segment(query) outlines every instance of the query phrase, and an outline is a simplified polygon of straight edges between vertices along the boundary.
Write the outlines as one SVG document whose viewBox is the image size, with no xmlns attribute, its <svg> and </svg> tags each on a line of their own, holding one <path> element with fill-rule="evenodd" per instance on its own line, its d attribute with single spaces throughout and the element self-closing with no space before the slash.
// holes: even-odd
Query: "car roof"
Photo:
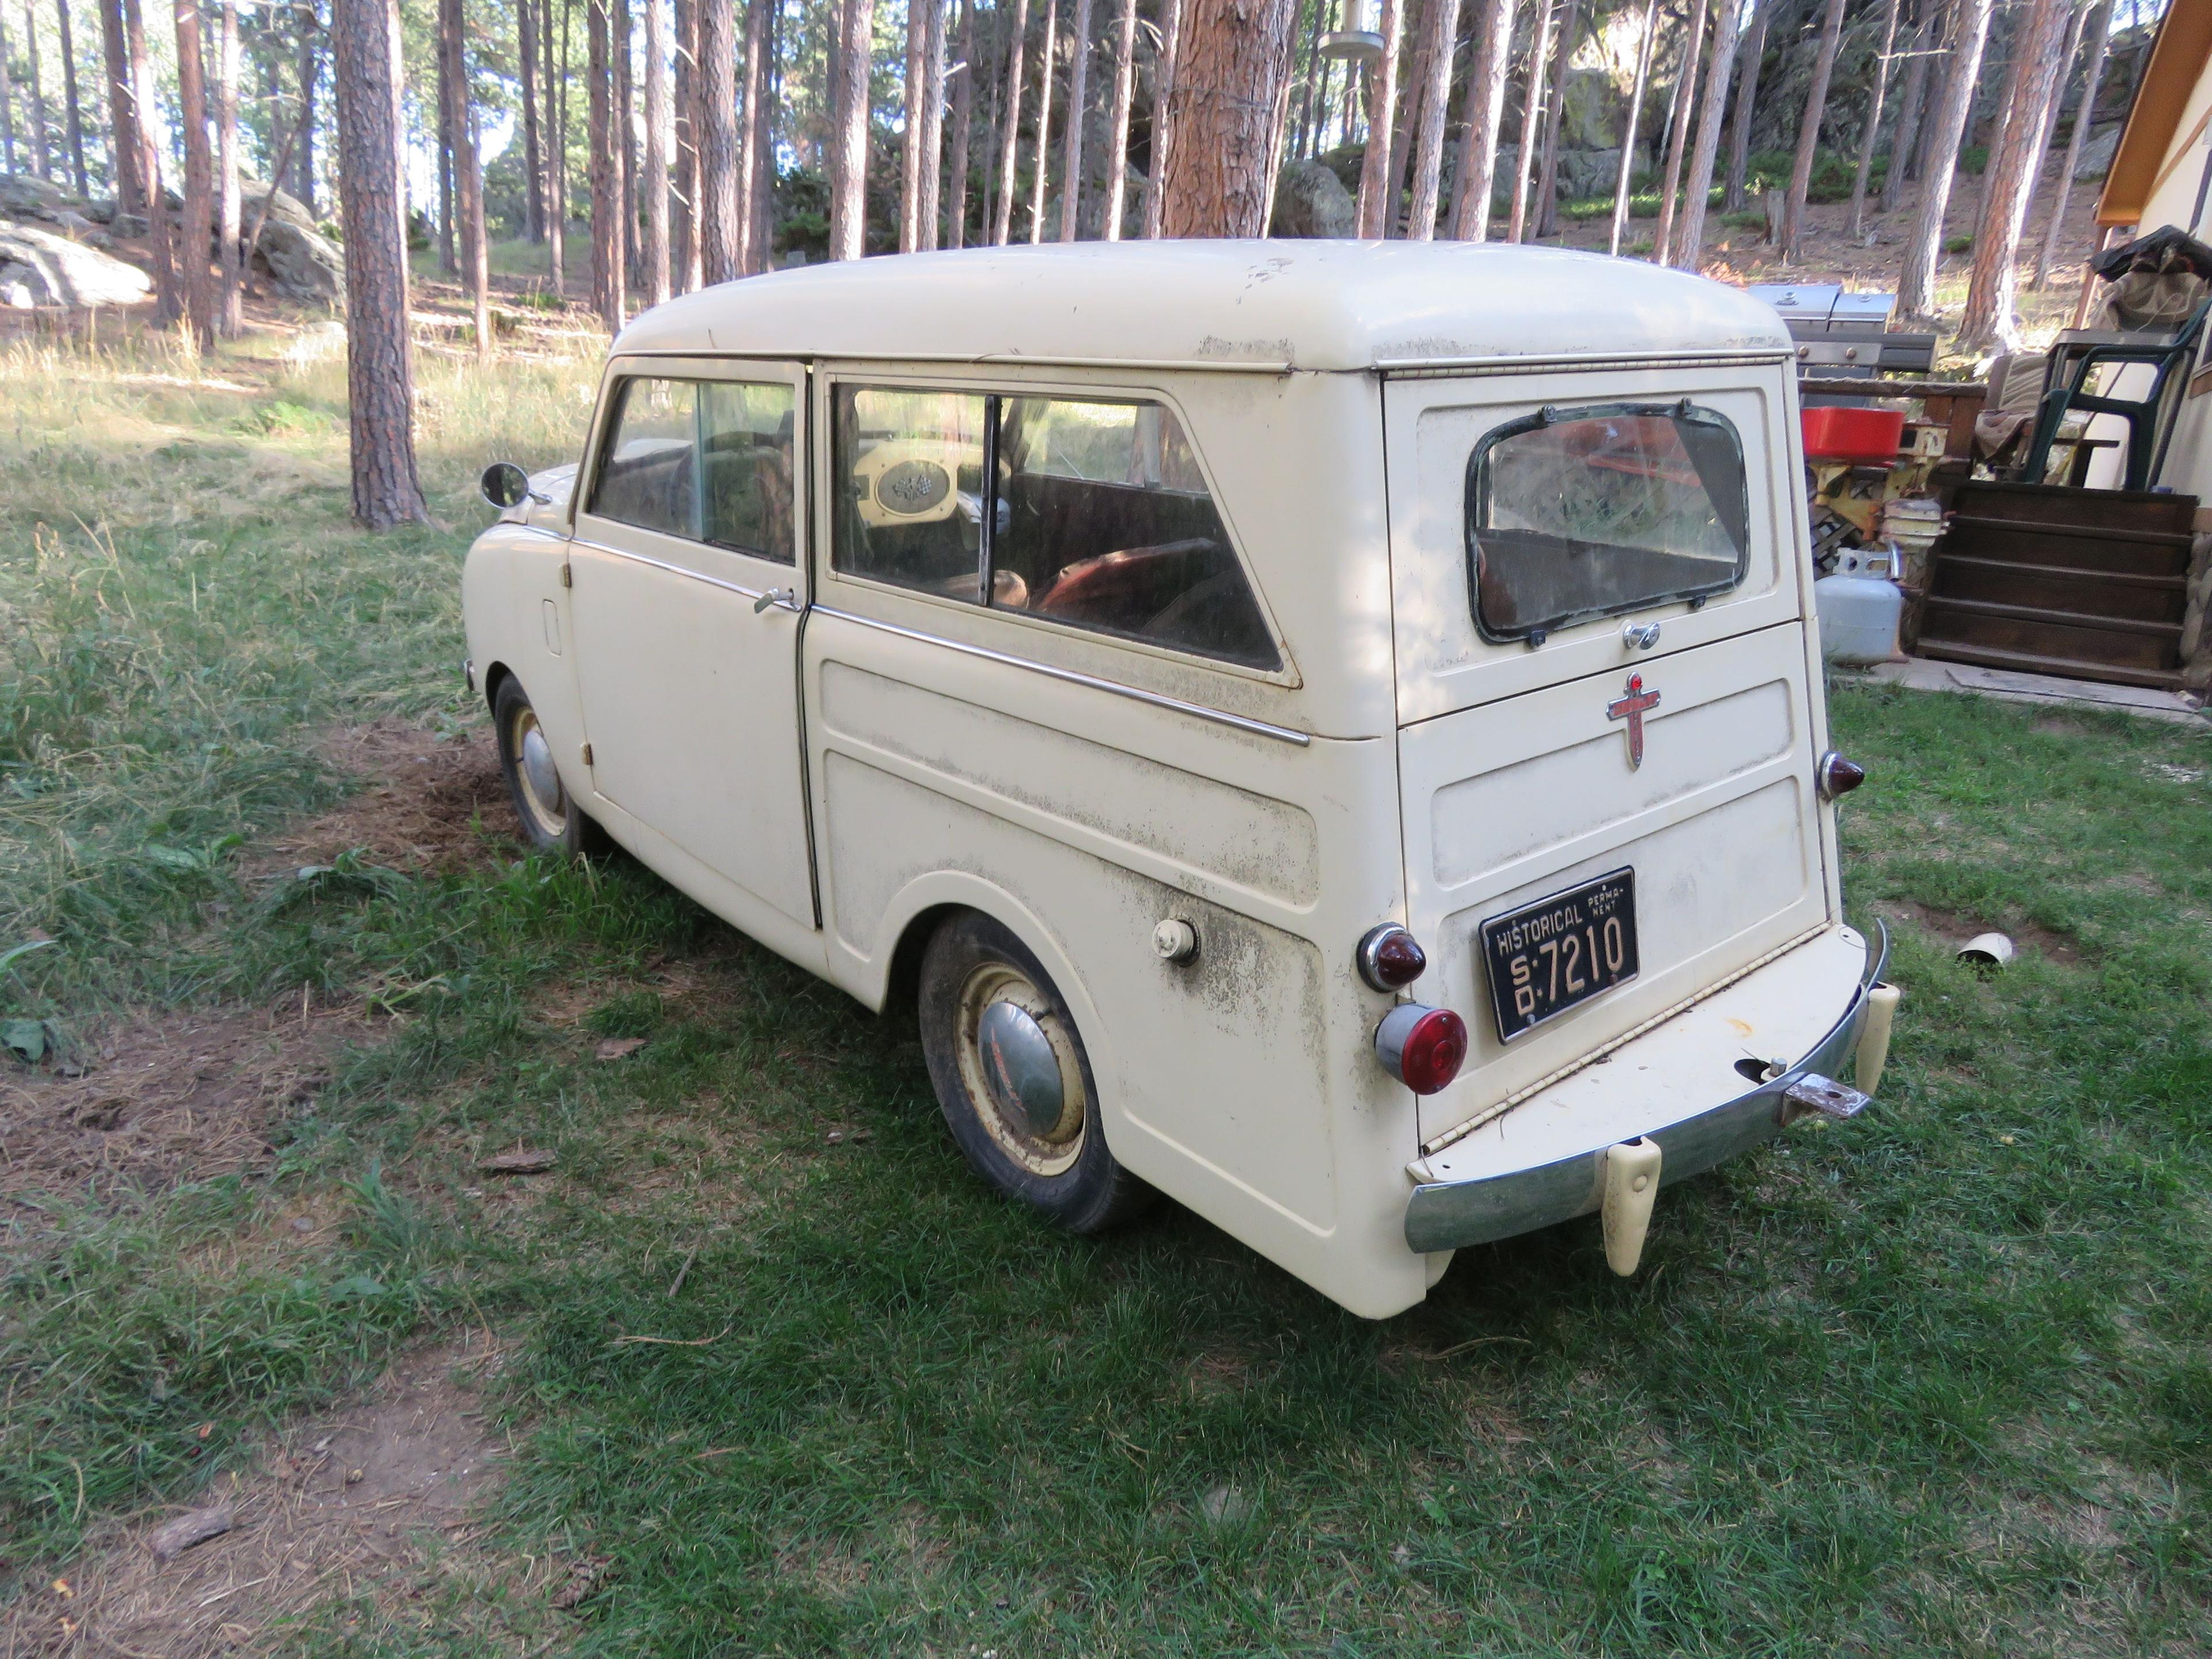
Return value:
<svg viewBox="0 0 2212 1659">
<path fill-rule="evenodd" d="M 617 352 L 928 362 L 1018 362 L 1271 371 L 1370 371 L 1495 363 L 1620 360 L 1788 352 L 1791 341 L 1774 310 L 1736 288 L 1643 262 L 1557 248 L 1489 243 L 1283 240 L 1076 242 L 884 257 L 789 269 L 706 288 L 645 312 L 618 335 Z"/>
</svg>

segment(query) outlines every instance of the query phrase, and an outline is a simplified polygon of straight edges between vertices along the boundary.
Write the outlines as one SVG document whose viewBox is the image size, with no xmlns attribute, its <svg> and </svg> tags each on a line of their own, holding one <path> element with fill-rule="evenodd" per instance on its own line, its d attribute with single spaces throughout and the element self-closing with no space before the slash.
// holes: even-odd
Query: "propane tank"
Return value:
<svg viewBox="0 0 2212 1659">
<path fill-rule="evenodd" d="M 1836 573 L 1814 582 L 1814 596 L 1823 657 L 1829 661 L 1848 665 L 1867 665 L 1888 660 L 1899 655 L 1899 634 L 1904 598 L 1895 580 L 1902 560 L 1894 543 L 1875 549 L 1849 548 L 1838 553 Z"/>
</svg>

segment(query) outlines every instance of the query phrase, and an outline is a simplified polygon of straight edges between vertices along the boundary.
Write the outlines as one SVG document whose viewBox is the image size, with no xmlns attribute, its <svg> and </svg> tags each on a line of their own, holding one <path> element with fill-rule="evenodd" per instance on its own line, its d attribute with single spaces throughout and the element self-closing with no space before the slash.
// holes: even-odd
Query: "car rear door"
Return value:
<svg viewBox="0 0 2212 1659">
<path fill-rule="evenodd" d="M 1469 1060 L 1451 1089 L 1423 1102 L 1424 1142 L 1480 1117 L 1824 926 L 1833 906 L 1832 859 L 1812 775 L 1825 731 L 1805 614 L 1809 580 L 1793 445 L 1794 391 L 1778 357 L 1713 365 L 1393 380 L 1385 389 L 1407 921 L 1434 963 L 1419 994 L 1462 1013 L 1473 1038 Z M 1540 530 L 1590 489 L 1613 511 L 1626 489 L 1638 510 L 1663 497 L 1632 550 L 1596 540 L 1547 543 Z M 1650 601 L 1605 574 L 1638 559 L 1655 562 Z M 1701 524 L 1682 504 L 1721 498 L 1740 465 L 1741 497 Z M 1693 546 L 1703 535 L 1707 563 L 1658 549 Z M 1534 595 L 1516 613 L 1514 581 Z M 1546 453 L 1547 471 L 1511 458 Z"/>
</svg>

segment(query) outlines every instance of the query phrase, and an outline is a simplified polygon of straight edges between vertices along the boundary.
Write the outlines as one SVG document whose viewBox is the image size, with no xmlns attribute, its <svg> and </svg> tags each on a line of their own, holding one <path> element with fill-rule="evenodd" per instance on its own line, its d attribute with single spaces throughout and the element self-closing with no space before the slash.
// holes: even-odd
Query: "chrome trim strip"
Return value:
<svg viewBox="0 0 2212 1659">
<path fill-rule="evenodd" d="M 1796 362 L 1794 350 L 1764 346 L 1734 349 L 1703 349 L 1671 352 L 1626 354 L 1619 351 L 1515 356 L 1492 355 L 1460 357 L 1387 358 L 1377 355 L 1373 371 L 1386 375 L 1406 378 L 1477 373 L 1507 374 L 1565 368 L 1731 367 L 1765 363 Z"/>
<path fill-rule="evenodd" d="M 1016 352 L 968 353 L 900 352 L 884 354 L 843 350 L 813 352 L 799 360 L 846 373 L 852 365 L 866 368 L 911 364 L 927 367 L 1025 367 L 1156 372 L 1214 371 L 1284 376 L 1295 372 L 1297 365 L 1287 359 L 1243 360 L 1204 357 L 1169 359 L 1042 356 Z M 788 353 L 763 354 L 714 343 L 710 326 L 708 349 L 626 346 L 617 338 L 614 349 L 621 356 L 635 358 L 791 362 Z"/>
<path fill-rule="evenodd" d="M 1409 1249 L 1421 1255 L 1502 1240 L 1596 1210 L 1606 1146 L 1533 1168 L 1468 1181 L 1423 1182 L 1413 1188 L 1403 1231 Z M 1809 1072 L 1832 1077 L 1854 1052 L 1870 992 L 1886 969 L 1891 945 L 1886 924 L 1877 921 L 1878 937 L 1851 1002 L 1824 1037 L 1787 1072 L 1759 1088 L 1645 1134 L 1662 1149 L 1662 1186 L 1693 1176 L 1781 1133 L 1783 1095 Z"/>
<path fill-rule="evenodd" d="M 636 562 L 734 593 L 748 599 L 758 599 L 765 590 L 754 589 L 630 550 L 614 547 L 579 536 L 573 536 L 567 538 L 575 546 Z"/>
<path fill-rule="evenodd" d="M 1101 691 L 1218 725 L 1301 747 L 1311 744 L 1310 734 L 1216 708 L 897 625 L 818 604 L 811 608 L 820 614 L 925 644 L 940 647 L 969 656 L 1030 672 L 1055 680 Z"/>
</svg>

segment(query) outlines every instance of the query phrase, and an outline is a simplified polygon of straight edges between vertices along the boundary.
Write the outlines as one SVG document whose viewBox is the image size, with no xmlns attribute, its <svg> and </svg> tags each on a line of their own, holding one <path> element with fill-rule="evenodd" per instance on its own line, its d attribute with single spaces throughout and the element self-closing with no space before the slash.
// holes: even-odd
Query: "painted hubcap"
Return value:
<svg viewBox="0 0 2212 1659">
<path fill-rule="evenodd" d="M 1039 1175 L 1057 1176 L 1073 1166 L 1080 1154 L 1088 1116 L 1088 1096 L 1074 1042 L 1050 1000 L 1018 969 L 1001 962 L 976 967 L 962 988 L 958 1009 L 961 1071 L 979 1117 L 995 1142 L 1018 1164 Z"/>
<path fill-rule="evenodd" d="M 566 829 L 567 806 L 565 794 L 550 750 L 533 709 L 525 708 L 516 717 L 514 748 L 526 806 L 543 833 L 549 838 L 558 838 Z"/>
</svg>

